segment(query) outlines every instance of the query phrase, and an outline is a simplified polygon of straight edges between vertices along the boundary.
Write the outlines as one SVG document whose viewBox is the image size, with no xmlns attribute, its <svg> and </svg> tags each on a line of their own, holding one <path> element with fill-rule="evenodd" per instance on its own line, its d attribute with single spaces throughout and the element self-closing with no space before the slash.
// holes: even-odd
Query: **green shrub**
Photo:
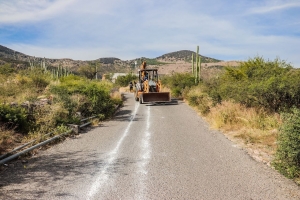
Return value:
<svg viewBox="0 0 300 200">
<path fill-rule="evenodd" d="M 23 108 L 12 106 L 4 104 L 0 104 L 0 122 L 4 123 L 4 125 L 8 128 L 12 128 L 22 132 L 25 133 L 29 130 L 29 125 L 30 125 L 27 119 L 27 113 L 25 109 Z"/>
<path fill-rule="evenodd" d="M 189 103 L 189 105 L 196 107 L 201 113 L 201 114 L 205 115 L 209 113 L 211 104 L 211 100 L 208 94 L 200 92 L 200 90 L 197 91 L 195 88 L 194 90 L 190 90 L 190 91 L 187 95 L 187 97 L 186 97 Z"/>
<path fill-rule="evenodd" d="M 115 84 L 122 87 L 125 87 L 129 85 L 129 81 L 130 82 L 137 79 L 137 76 L 132 74 L 128 74 L 125 76 L 118 76 L 116 80 L 115 79 Z"/>
<path fill-rule="evenodd" d="M 89 79 L 91 79 L 95 78 L 96 72 L 96 66 L 94 65 L 95 66 L 91 65 L 83 65 L 85 66 L 80 66 L 78 69 L 78 71 L 79 75 L 83 76 Z"/>
<path fill-rule="evenodd" d="M 292 113 L 283 115 L 283 124 L 280 131 L 277 142 L 278 143 L 278 147 L 275 158 L 273 164 L 277 170 L 287 177 L 292 179 L 300 177 L 300 109 L 293 109 Z"/>
<path fill-rule="evenodd" d="M 120 103 L 110 97 L 110 91 L 113 85 L 106 82 L 100 82 L 93 80 L 88 80 L 88 79 L 73 75 L 60 79 L 61 83 L 59 84 L 49 86 L 51 92 L 56 95 L 55 102 L 62 102 L 64 106 L 68 111 L 69 113 L 68 115 L 71 120 L 73 115 L 75 117 L 76 112 L 80 112 L 84 116 L 89 116 L 94 115 L 103 114 L 107 117 L 111 115 L 114 109 L 114 105 Z"/>
<path fill-rule="evenodd" d="M 172 96 L 176 97 L 180 97 L 182 93 L 180 88 L 176 87 L 177 88 L 172 88 L 171 91 Z"/>
<path fill-rule="evenodd" d="M 18 75 L 16 76 L 20 85 L 25 88 L 29 88 L 33 91 L 36 92 L 32 89 L 36 89 L 37 91 L 41 91 L 47 87 L 50 83 L 52 79 L 51 74 L 47 72 L 40 68 L 34 68 L 33 70 L 29 69 L 20 71 Z"/>
<path fill-rule="evenodd" d="M 48 104 L 36 107 L 37 108 L 33 109 L 32 116 L 34 123 L 31 127 L 31 132 L 37 132 L 40 134 L 45 134 L 50 132 L 56 128 L 56 126 L 60 126 L 62 124 L 69 124 L 67 123 L 74 124 L 79 124 L 80 120 L 77 115 L 70 116 L 68 115 L 69 113 L 65 107 L 60 103 L 54 103 L 56 104 L 48 105 Z"/>
<path fill-rule="evenodd" d="M 49 85 L 50 81 L 50 74 L 46 74 L 40 71 L 35 71 L 35 72 L 30 74 L 30 76 L 29 76 L 32 80 L 33 85 L 37 88 L 42 89 L 46 88 Z"/>
<path fill-rule="evenodd" d="M 14 71 L 15 73 L 15 70 L 12 66 L 12 64 L 9 64 L 7 63 L 3 65 L 0 65 L 0 74 L 3 74 L 8 75 L 13 73 Z"/>
<path fill-rule="evenodd" d="M 219 91 L 220 81 L 218 78 L 212 78 L 212 79 L 204 81 L 205 82 L 200 82 L 199 86 L 201 87 L 200 90 L 201 91 L 204 93 L 208 94 L 212 102 L 213 107 L 214 106 L 221 103 L 222 99 L 222 98 Z"/>
<path fill-rule="evenodd" d="M 300 71 L 294 69 L 284 61 L 277 59 L 273 61 L 267 61 L 260 57 L 256 57 L 245 62 L 242 62 L 239 67 L 227 67 L 222 75 L 217 79 L 212 80 L 208 83 L 204 83 L 206 88 L 205 92 L 209 94 L 215 102 L 220 102 L 224 100 L 234 100 L 235 102 L 243 104 L 250 107 L 261 107 L 274 112 L 286 110 L 293 106 L 300 106 Z"/>
<path fill-rule="evenodd" d="M 186 73 L 176 73 L 171 76 L 166 76 L 162 78 L 162 84 L 167 87 L 172 89 L 171 90 L 172 96 L 176 97 L 180 97 L 183 95 L 183 91 L 187 88 L 189 88 L 195 85 L 195 81 L 194 77 L 190 74 Z"/>
</svg>

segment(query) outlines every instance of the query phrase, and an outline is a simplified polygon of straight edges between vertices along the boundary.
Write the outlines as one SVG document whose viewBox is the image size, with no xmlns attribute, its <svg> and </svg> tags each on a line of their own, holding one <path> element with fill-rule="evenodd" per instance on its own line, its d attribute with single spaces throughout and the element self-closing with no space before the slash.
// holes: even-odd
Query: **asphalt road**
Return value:
<svg viewBox="0 0 300 200">
<path fill-rule="evenodd" d="M 243 150 L 227 139 L 219 132 L 210 130 L 208 126 L 196 112 L 184 103 L 179 101 L 177 105 L 141 105 L 134 101 L 133 94 L 126 94 L 125 105 L 112 120 L 105 122 L 100 127 L 92 128 L 76 137 L 67 140 L 41 152 L 26 163 L 20 161 L 12 162 L 6 170 L 0 173 L 0 199 L 96 199 L 135 199 L 140 200 L 159 199 L 240 200 L 260 199 L 269 200 L 300 199 L 300 188 L 295 184 L 264 164 L 256 162 Z"/>
</svg>

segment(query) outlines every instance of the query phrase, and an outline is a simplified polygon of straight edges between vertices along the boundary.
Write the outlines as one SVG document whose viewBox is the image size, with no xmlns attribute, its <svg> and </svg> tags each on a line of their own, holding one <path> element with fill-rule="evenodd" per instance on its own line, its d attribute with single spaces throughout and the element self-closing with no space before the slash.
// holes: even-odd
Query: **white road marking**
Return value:
<svg viewBox="0 0 300 200">
<path fill-rule="evenodd" d="M 93 199 L 93 198 L 97 193 L 101 187 L 103 183 L 105 183 L 106 182 L 108 178 L 108 174 L 107 171 L 109 168 L 113 163 L 117 157 L 117 156 L 119 149 L 125 138 L 128 134 L 130 128 L 135 117 L 140 104 L 138 103 L 135 104 L 135 109 L 133 115 L 134 116 L 130 118 L 130 121 L 125 130 L 122 136 L 119 140 L 115 148 L 108 154 L 108 158 L 106 164 L 103 168 L 98 174 L 96 179 L 92 185 L 89 191 L 88 196 L 88 200 Z"/>
<path fill-rule="evenodd" d="M 144 199 L 144 196 L 142 196 L 146 193 L 144 191 L 146 187 L 145 182 L 147 180 L 147 176 L 148 172 L 146 168 L 150 160 L 152 151 L 151 149 L 151 145 L 150 141 L 151 139 L 150 124 L 151 126 L 150 117 L 150 106 L 148 106 L 147 113 L 146 124 L 146 128 L 141 144 L 141 162 L 138 163 L 139 174 L 140 173 L 141 173 L 139 176 L 139 182 L 140 190 L 138 195 L 138 199 Z"/>
<path fill-rule="evenodd" d="M 151 156 L 151 152 L 150 143 L 151 133 L 149 129 L 150 129 L 150 106 L 148 106 L 147 115 L 146 124 L 146 128 L 144 136 L 142 140 L 141 146 L 142 158 L 143 159 L 140 166 L 141 171 L 145 174 L 147 174 L 147 172 L 145 168 L 148 163 Z"/>
</svg>

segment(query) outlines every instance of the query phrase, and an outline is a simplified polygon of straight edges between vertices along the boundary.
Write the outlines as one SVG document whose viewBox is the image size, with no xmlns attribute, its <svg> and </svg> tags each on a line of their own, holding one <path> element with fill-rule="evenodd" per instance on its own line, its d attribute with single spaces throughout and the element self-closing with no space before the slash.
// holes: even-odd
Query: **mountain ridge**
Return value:
<svg viewBox="0 0 300 200">
<path fill-rule="evenodd" d="M 149 58 L 143 57 L 129 60 L 125 60 L 125 61 L 115 57 L 107 57 L 99 58 L 95 60 L 75 60 L 68 58 L 56 59 L 50 58 L 46 58 L 31 56 L 11 49 L 4 46 L 0 45 L 0 64 L 6 62 L 13 63 L 17 64 L 17 67 L 21 66 L 20 68 L 31 65 L 40 66 L 44 63 L 48 67 L 54 68 L 59 67 L 65 67 L 72 71 L 76 72 L 79 67 L 87 65 L 98 65 L 101 73 L 110 73 L 121 72 L 126 73 L 130 72 L 134 69 L 139 66 L 142 60 L 146 60 L 148 65 L 152 68 L 158 68 L 162 74 L 170 74 L 176 72 L 191 72 L 191 66 L 192 54 L 196 55 L 196 52 L 188 50 L 184 50 L 176 51 L 164 54 L 155 58 Z M 227 62 L 212 58 L 200 55 L 201 59 L 201 66 L 206 67 L 223 67 L 228 65 Z"/>
<path fill-rule="evenodd" d="M 55 58 L 46 58 L 31 56 L 14 50 L 9 48 L 2 45 L 0 45 L 0 59 L 11 59 L 24 61 L 28 61 L 28 59 L 40 59 L 55 60 L 53 61 L 60 60 L 68 60 L 86 62 L 95 61 L 100 60 L 100 62 L 105 64 L 112 63 L 115 61 L 125 61 L 115 57 L 103 57 L 93 60 L 78 60 L 67 58 L 59 58 L 61 59 Z M 187 59 L 191 60 L 192 54 L 196 54 L 195 52 L 188 50 L 179 50 L 181 51 L 176 51 L 164 54 L 155 58 L 146 58 L 149 59 L 153 59 L 162 60 L 167 58 L 171 58 L 179 60 Z M 222 61 L 214 58 L 212 58 L 206 57 L 199 54 L 202 59 L 202 62 L 205 63 L 208 61 L 211 62 L 217 62 Z M 142 58 L 137 58 L 129 60 L 125 60 L 128 61 L 133 61 L 141 59 L 147 57 L 140 57 Z"/>
</svg>

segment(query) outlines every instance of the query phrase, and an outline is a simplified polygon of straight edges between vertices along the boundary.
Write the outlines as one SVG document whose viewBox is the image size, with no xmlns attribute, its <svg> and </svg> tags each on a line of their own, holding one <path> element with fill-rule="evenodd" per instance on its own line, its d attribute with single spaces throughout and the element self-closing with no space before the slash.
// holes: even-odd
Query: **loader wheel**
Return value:
<svg viewBox="0 0 300 200">
<path fill-rule="evenodd" d="M 139 103 L 142 104 L 143 104 L 143 98 L 141 94 L 139 97 Z"/>
</svg>

